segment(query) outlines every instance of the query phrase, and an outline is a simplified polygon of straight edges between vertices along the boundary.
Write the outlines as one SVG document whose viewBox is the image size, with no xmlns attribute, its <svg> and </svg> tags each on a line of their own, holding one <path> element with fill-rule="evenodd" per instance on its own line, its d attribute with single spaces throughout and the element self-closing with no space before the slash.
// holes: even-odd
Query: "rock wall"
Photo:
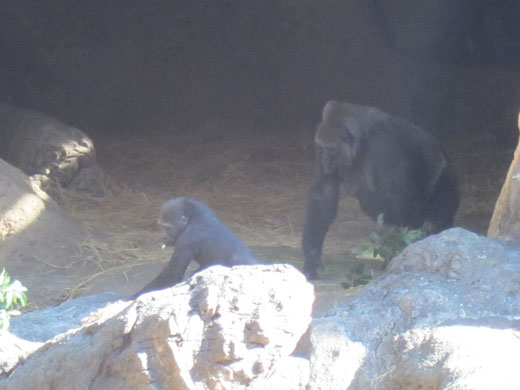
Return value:
<svg viewBox="0 0 520 390">
<path fill-rule="evenodd" d="M 494 238 L 496 237 L 507 242 L 511 242 L 515 245 L 520 245 L 520 141 L 515 151 L 513 160 L 511 164 L 501 191 L 497 201 L 495 207 L 488 231 L 488 237 Z M 520 112 L 518 118 L 518 128 L 520 132 Z"/>
</svg>

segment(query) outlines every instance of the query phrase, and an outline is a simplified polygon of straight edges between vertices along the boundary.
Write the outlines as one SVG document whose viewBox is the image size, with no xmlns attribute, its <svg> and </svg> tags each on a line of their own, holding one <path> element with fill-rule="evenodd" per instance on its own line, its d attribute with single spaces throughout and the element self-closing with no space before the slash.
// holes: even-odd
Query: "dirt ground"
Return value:
<svg viewBox="0 0 520 390">
<path fill-rule="evenodd" d="M 204 129 L 187 131 L 166 131 L 127 135 L 94 135 L 94 139 L 100 164 L 105 172 L 110 193 L 105 199 L 97 199 L 67 194 L 65 207 L 94 232 L 103 232 L 105 239 L 82 243 L 96 254 L 99 272 L 86 278 L 72 295 L 111 290 L 131 294 L 154 277 L 171 255 L 171 249 L 160 250 L 161 235 L 156 226 L 157 213 L 162 203 L 172 197 L 185 196 L 199 199 L 207 203 L 250 246 L 262 262 L 289 262 L 298 267 L 302 266 L 301 237 L 306 193 L 312 182 L 314 163 L 313 129 L 276 131 L 261 131 L 257 129 L 231 130 L 217 126 L 208 126 Z M 461 135 L 443 141 L 454 163 L 461 182 L 461 204 L 455 224 L 484 235 L 512 155 L 514 145 L 507 147 L 496 145 L 488 139 L 473 137 L 470 141 Z M 359 262 L 375 275 L 381 271 L 382 261 L 355 261 L 347 255 L 366 241 L 375 224 L 360 211 L 357 200 L 343 195 L 337 219 L 327 235 L 324 250 L 324 271 L 315 284 L 322 291 L 341 289 L 340 283 L 347 279 Z"/>
</svg>

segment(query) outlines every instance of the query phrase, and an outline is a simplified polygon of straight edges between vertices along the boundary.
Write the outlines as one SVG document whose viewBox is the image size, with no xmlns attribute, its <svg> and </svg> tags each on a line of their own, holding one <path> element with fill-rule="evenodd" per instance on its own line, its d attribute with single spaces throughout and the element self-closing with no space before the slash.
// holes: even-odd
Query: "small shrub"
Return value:
<svg viewBox="0 0 520 390">
<path fill-rule="evenodd" d="M 350 256 L 355 259 L 379 259 L 384 261 L 384 267 L 408 245 L 423 238 L 431 232 L 431 225 L 425 224 L 421 229 L 413 229 L 384 225 L 383 213 L 377 217 L 376 226 L 376 230 L 369 235 L 369 241 L 350 252 Z M 353 268 L 351 272 L 347 277 L 347 281 L 340 283 L 346 289 L 366 284 L 372 279 L 373 275 L 369 268 L 361 264 Z"/>
<path fill-rule="evenodd" d="M 373 277 L 373 273 L 371 269 L 362 264 L 358 264 L 354 266 L 346 276 L 347 280 L 341 283 L 341 286 L 346 289 L 367 285 Z"/>
<path fill-rule="evenodd" d="M 12 282 L 10 277 L 4 268 L 0 273 L 0 329 L 5 330 L 9 327 L 10 317 L 21 314 L 18 309 L 27 305 L 27 297 L 25 293 L 28 290 L 17 280 Z"/>
<path fill-rule="evenodd" d="M 379 214 L 376 223 L 376 230 L 369 235 L 369 243 L 357 250 L 353 251 L 354 256 L 358 257 L 359 253 L 368 253 L 372 252 L 374 258 L 382 258 L 385 266 L 408 245 L 421 239 L 431 232 L 431 225 L 425 224 L 419 229 L 411 229 L 404 227 L 400 227 L 384 225 L 384 221 L 383 214 Z"/>
</svg>

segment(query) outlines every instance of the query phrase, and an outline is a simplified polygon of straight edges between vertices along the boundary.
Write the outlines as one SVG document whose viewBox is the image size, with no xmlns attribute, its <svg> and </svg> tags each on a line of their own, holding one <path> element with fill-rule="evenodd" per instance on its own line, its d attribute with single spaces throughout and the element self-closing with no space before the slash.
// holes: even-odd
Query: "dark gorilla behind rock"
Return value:
<svg viewBox="0 0 520 390">
<path fill-rule="evenodd" d="M 175 250 L 169 262 L 160 274 L 137 293 L 134 297 L 146 292 L 173 286 L 181 281 L 191 260 L 195 260 L 199 265 L 195 273 L 213 265 L 222 265 L 230 267 L 237 265 L 250 265 L 259 264 L 247 245 L 238 238 L 231 229 L 221 222 L 212 210 L 202 202 L 194 199 L 181 197 L 167 201 L 161 208 L 158 222 L 165 233 L 164 246 L 174 246 Z"/>
<path fill-rule="evenodd" d="M 385 224 L 417 228 L 428 222 L 436 233 L 451 226 L 459 204 L 458 182 L 450 162 L 441 146 L 433 136 L 421 128 L 372 107 L 331 101 L 324 106 L 322 118 L 316 132 L 317 171 L 315 181 L 307 196 L 307 209 L 303 234 L 304 272 L 309 279 L 314 278 L 321 265 L 322 246 L 327 232 L 337 213 L 340 182 L 344 185 L 347 193 L 357 198 L 363 211 L 373 219 L 383 212 Z"/>
</svg>

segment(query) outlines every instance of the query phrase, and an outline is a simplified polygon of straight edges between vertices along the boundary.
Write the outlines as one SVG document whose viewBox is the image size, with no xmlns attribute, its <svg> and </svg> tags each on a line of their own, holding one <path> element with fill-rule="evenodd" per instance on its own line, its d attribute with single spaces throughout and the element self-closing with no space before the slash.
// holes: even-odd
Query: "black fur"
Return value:
<svg viewBox="0 0 520 390">
<path fill-rule="evenodd" d="M 419 228 L 426 222 L 430 223 L 434 231 L 440 231 L 451 226 L 459 204 L 458 182 L 450 162 L 436 139 L 426 131 L 403 120 L 391 116 L 375 108 L 331 101 L 325 106 L 322 119 L 316 133 L 317 171 L 315 182 L 308 193 L 306 218 L 303 231 L 304 273 L 310 279 L 316 277 L 318 268 L 322 268 L 321 259 L 322 247 L 326 234 L 336 215 L 340 183 L 344 185 L 347 193 L 358 198 L 362 210 L 373 219 L 383 212 L 386 224 Z"/>
<path fill-rule="evenodd" d="M 133 297 L 135 297 L 147 292 L 172 286 L 182 281 L 185 272 L 191 260 L 195 260 L 200 266 L 195 273 L 200 271 L 212 265 L 222 265 L 230 267 L 235 265 L 258 264 L 248 246 L 235 235 L 230 228 L 220 221 L 213 211 L 202 202 L 192 199 L 182 197 L 169 200 L 162 206 L 158 222 L 165 232 L 164 245 L 169 246 L 175 246 L 175 250 L 169 262 L 160 274 Z"/>
</svg>

